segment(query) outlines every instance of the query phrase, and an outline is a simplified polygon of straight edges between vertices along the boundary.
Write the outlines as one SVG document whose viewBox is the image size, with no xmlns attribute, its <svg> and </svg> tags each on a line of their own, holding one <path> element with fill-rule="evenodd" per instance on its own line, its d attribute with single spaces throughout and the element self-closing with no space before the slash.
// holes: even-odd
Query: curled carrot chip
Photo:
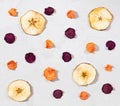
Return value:
<svg viewBox="0 0 120 106">
<path fill-rule="evenodd" d="M 86 44 L 86 51 L 90 52 L 88 53 L 92 53 L 96 50 L 96 46 L 94 42 L 90 42 Z"/>
<path fill-rule="evenodd" d="M 108 64 L 105 66 L 105 70 L 108 71 L 112 71 L 112 65 Z"/>
<path fill-rule="evenodd" d="M 11 8 L 8 12 L 11 16 L 17 16 L 18 14 L 15 8 Z"/>
<path fill-rule="evenodd" d="M 80 98 L 81 100 L 85 100 L 88 99 L 89 95 L 88 92 L 84 91 L 83 91 L 81 92 L 80 93 Z"/>
<path fill-rule="evenodd" d="M 17 63 L 14 61 L 12 60 L 8 62 L 7 65 L 8 69 L 13 70 L 15 70 L 17 67 Z"/>
<path fill-rule="evenodd" d="M 47 41 L 46 39 L 46 48 L 48 48 L 49 49 L 54 47 L 54 45 L 52 41 L 48 39 Z"/>
<path fill-rule="evenodd" d="M 48 81 L 52 81 L 56 79 L 57 78 L 57 74 L 56 70 L 50 67 L 47 67 L 44 71 L 44 76 Z"/>
<path fill-rule="evenodd" d="M 67 13 L 67 17 L 72 19 L 76 17 L 76 15 L 74 11 L 73 10 L 69 10 Z"/>
</svg>

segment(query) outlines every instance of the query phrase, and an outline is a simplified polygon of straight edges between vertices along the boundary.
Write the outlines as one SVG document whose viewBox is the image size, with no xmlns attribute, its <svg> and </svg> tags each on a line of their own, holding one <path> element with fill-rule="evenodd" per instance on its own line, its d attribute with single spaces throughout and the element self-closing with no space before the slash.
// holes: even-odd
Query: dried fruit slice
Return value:
<svg viewBox="0 0 120 106">
<path fill-rule="evenodd" d="M 96 49 L 96 44 L 94 42 L 90 42 L 86 44 L 86 51 L 88 51 L 90 53 L 94 53 Z"/>
<path fill-rule="evenodd" d="M 12 8 L 7 12 L 12 16 L 17 16 L 18 14 L 17 10 L 15 9 L 17 8 Z"/>
<path fill-rule="evenodd" d="M 67 13 L 67 17 L 71 19 L 77 18 L 76 17 L 76 15 L 74 10 L 69 10 Z"/>
<path fill-rule="evenodd" d="M 31 52 L 25 54 L 25 59 L 28 63 L 32 63 L 35 62 L 36 58 L 35 54 Z"/>
<path fill-rule="evenodd" d="M 87 63 L 82 63 L 78 65 L 74 70 L 72 74 L 73 80 L 79 85 L 87 85 L 91 83 L 95 80 L 96 76 L 96 70 L 91 64 Z"/>
<path fill-rule="evenodd" d="M 8 69 L 13 70 L 15 70 L 17 68 L 17 64 L 14 60 L 10 60 L 12 61 L 7 62 L 7 65 Z"/>
<path fill-rule="evenodd" d="M 62 58 L 64 62 L 68 62 L 71 61 L 72 57 L 72 55 L 68 52 L 63 52 L 62 57 Z"/>
<path fill-rule="evenodd" d="M 4 40 L 9 44 L 10 44 L 14 43 L 16 38 L 14 34 L 12 33 L 8 33 L 6 34 L 5 35 Z"/>
<path fill-rule="evenodd" d="M 80 92 L 80 99 L 83 100 L 87 100 L 89 96 L 89 93 L 85 91 L 81 91 L 83 92 Z"/>
<path fill-rule="evenodd" d="M 65 36 L 69 38 L 70 39 L 71 39 L 75 38 L 76 34 L 75 29 L 73 28 L 69 28 L 65 30 Z"/>
<path fill-rule="evenodd" d="M 94 29 L 99 30 L 103 30 L 107 29 L 110 25 L 113 18 L 113 17 L 110 11 L 104 7 L 99 7 L 97 8 L 96 8 L 91 11 L 90 12 L 88 15 L 90 26 Z"/>
<path fill-rule="evenodd" d="M 106 46 L 108 49 L 109 50 L 113 50 L 115 48 L 116 44 L 114 41 L 110 40 L 106 42 Z"/>
<path fill-rule="evenodd" d="M 103 93 L 108 94 L 110 94 L 112 92 L 113 88 L 111 84 L 107 83 L 103 85 L 102 88 Z"/>
<path fill-rule="evenodd" d="M 55 89 L 57 90 L 54 90 L 53 95 L 56 99 L 60 99 L 63 95 L 63 91 L 59 89 Z"/>
<path fill-rule="evenodd" d="M 27 100 L 31 95 L 31 88 L 29 83 L 23 80 L 15 80 L 17 81 L 13 81 L 13 82 L 9 84 L 8 89 L 8 96 L 12 99 L 16 101 L 22 102 L 23 101 Z"/>
<path fill-rule="evenodd" d="M 47 67 L 44 71 L 44 78 L 45 76 L 46 80 L 51 81 L 53 81 L 57 79 L 57 71 L 54 69 L 50 67 Z"/>
<path fill-rule="evenodd" d="M 107 64 L 105 67 L 105 70 L 109 72 L 112 71 L 113 66 L 111 64 Z"/>
<path fill-rule="evenodd" d="M 54 45 L 53 41 L 52 41 L 48 39 L 46 41 L 46 48 L 50 49 L 54 47 Z"/>
<path fill-rule="evenodd" d="M 45 8 L 44 12 L 45 14 L 50 16 L 51 15 L 53 14 L 55 10 L 54 9 L 53 7 L 49 7 Z"/>
<path fill-rule="evenodd" d="M 20 22 L 21 26 L 23 30 L 26 34 L 33 35 L 37 35 L 41 34 L 43 30 L 45 27 L 46 20 L 45 19 L 41 14 L 33 10 L 31 10 L 27 11 L 22 17 L 21 15 Z"/>
</svg>

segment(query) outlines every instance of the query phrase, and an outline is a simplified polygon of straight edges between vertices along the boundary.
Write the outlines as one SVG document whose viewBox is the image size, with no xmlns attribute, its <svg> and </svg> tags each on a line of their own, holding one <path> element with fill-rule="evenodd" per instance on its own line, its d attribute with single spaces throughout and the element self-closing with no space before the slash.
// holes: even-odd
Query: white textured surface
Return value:
<svg viewBox="0 0 120 106">
<path fill-rule="evenodd" d="M 120 63 L 119 59 L 120 51 L 120 27 L 119 29 L 120 23 L 120 5 L 119 7 L 120 1 L 118 0 L 86 0 L 0 0 L 0 96 L 0 106 L 49 106 L 84 106 L 120 106 L 119 97 L 120 99 Z M 36 37 L 27 35 L 22 32 L 19 21 L 20 16 L 24 14 L 29 8 L 35 10 L 41 13 L 46 17 L 47 21 L 46 28 L 41 35 Z M 113 13 L 114 19 L 109 30 L 105 31 L 95 31 L 89 27 L 87 15 L 92 9 L 100 6 L 104 6 L 110 10 Z M 94 84 L 84 87 L 76 85 L 72 80 L 72 72 L 76 65 L 82 62 L 89 62 L 95 66 L 98 72 L 98 79 Z M 32 85 L 33 89 L 33 94 L 29 101 L 25 102 L 15 102 L 9 98 L 8 99 L 7 92 L 7 87 L 9 83 L 17 79 L 23 79 L 28 81 Z M 43 76 L 43 70 L 49 66 L 55 68 L 58 72 L 58 81 L 52 82 L 47 82 Z M 89 54 L 85 52 L 85 44 L 90 41 L 93 41 L 99 46 L 99 50 L 93 54 Z M 109 82 L 114 86 L 114 91 L 110 95 L 106 95 L 102 93 L 101 88 L 103 84 Z M 4 36 L 7 32 L 11 32 L 15 34 L 17 38 L 15 43 L 11 45 L 7 44 L 4 40 Z M 29 51 L 35 53 L 37 58 L 35 63 L 31 64 L 26 63 L 24 59 L 24 55 Z M 68 27 L 72 27 L 76 29 L 77 37 L 74 39 L 69 39 L 64 36 L 64 32 Z M 7 69 L 6 65 L 7 61 L 12 59 L 16 60 L 18 64 L 18 68 L 12 72 Z M 73 55 L 73 59 L 68 63 L 64 63 L 61 58 L 61 54 L 65 51 L 69 51 Z M 64 92 L 62 99 L 57 100 L 52 97 L 52 91 L 57 88 L 62 89 Z M 117 47 L 112 51 L 108 51 L 105 47 L 105 42 L 108 40 L 115 40 Z M 85 90 L 90 93 L 90 98 L 84 102 L 79 99 L 79 94 L 81 90 Z M 71 20 L 66 17 L 66 12 L 70 9 L 75 10 L 78 14 L 78 18 Z M 55 48 L 50 50 L 46 50 L 44 44 L 46 39 L 48 38 L 54 41 L 55 45 Z M 52 16 L 48 16 L 44 15 L 44 8 L 49 6 L 55 7 L 56 12 Z M 7 11 L 12 7 L 15 7 L 19 13 L 17 17 L 10 17 Z M 104 71 L 104 67 L 108 62 L 114 66 L 113 71 L 109 73 Z"/>
</svg>

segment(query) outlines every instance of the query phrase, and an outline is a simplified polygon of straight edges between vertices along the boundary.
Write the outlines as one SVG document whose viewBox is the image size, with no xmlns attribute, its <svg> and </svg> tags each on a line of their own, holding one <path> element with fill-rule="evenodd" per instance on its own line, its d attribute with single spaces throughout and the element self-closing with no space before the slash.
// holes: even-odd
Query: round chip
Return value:
<svg viewBox="0 0 120 106">
<path fill-rule="evenodd" d="M 104 7 L 99 7 L 97 8 L 96 8 L 91 11 L 90 12 L 88 15 L 89 23 L 92 28 L 96 30 L 103 30 L 107 29 L 110 25 L 113 18 L 113 17 L 110 11 Z"/>
<path fill-rule="evenodd" d="M 40 14 L 40 13 L 33 10 L 31 10 L 27 11 L 23 16 L 21 16 L 20 20 L 20 24 L 23 30 L 26 34 L 33 35 L 37 35 L 41 34 L 45 27 L 46 21 L 44 17 L 42 17 L 44 16 Z"/>
<path fill-rule="evenodd" d="M 96 76 L 96 69 L 89 63 L 82 63 L 78 65 L 74 70 L 72 74 L 73 80 L 79 85 L 86 85 L 90 84 L 95 80 Z"/>
<path fill-rule="evenodd" d="M 26 101 L 31 95 L 31 88 L 29 83 L 23 80 L 15 80 L 17 81 L 13 81 L 13 82 L 9 84 L 8 89 L 8 96 L 12 99 L 16 101 L 23 102 L 21 101 Z"/>
</svg>

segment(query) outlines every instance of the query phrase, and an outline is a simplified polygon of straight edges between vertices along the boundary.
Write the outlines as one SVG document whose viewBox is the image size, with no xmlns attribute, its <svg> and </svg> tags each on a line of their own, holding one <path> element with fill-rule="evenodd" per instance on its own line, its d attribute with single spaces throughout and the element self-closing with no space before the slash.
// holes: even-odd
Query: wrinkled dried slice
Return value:
<svg viewBox="0 0 120 106">
<path fill-rule="evenodd" d="M 46 42 L 46 48 L 50 49 L 54 47 L 54 44 L 52 40 L 47 39 Z"/>
<path fill-rule="evenodd" d="M 57 71 L 54 69 L 50 67 L 47 67 L 44 71 L 44 78 L 45 76 L 46 80 L 51 81 L 53 81 L 57 79 Z"/>
<path fill-rule="evenodd" d="M 74 10 L 69 10 L 66 15 L 67 15 L 67 17 L 71 19 L 76 18 L 76 14 Z"/>
<path fill-rule="evenodd" d="M 63 61 L 65 62 L 69 62 L 72 58 L 71 54 L 68 52 L 63 52 L 62 57 Z"/>
<path fill-rule="evenodd" d="M 83 92 L 80 92 L 80 99 L 83 100 L 87 100 L 89 96 L 89 93 L 85 91 L 81 91 Z"/>
<path fill-rule="evenodd" d="M 111 64 L 107 64 L 105 67 L 105 70 L 109 72 L 112 71 L 113 66 Z"/>
<path fill-rule="evenodd" d="M 103 85 L 102 88 L 103 93 L 108 94 L 110 94 L 112 92 L 113 88 L 111 84 L 107 83 Z"/>
<path fill-rule="evenodd" d="M 9 44 L 10 44 L 14 43 L 15 39 L 16 39 L 14 34 L 12 33 L 7 33 L 4 38 L 5 41 Z"/>
<path fill-rule="evenodd" d="M 36 59 L 36 55 L 35 57 L 34 53 L 29 52 L 31 53 L 26 53 L 25 56 L 25 60 L 29 63 L 33 63 Z"/>
<path fill-rule="evenodd" d="M 75 29 L 73 28 L 67 28 L 69 29 L 65 30 L 65 33 L 66 37 L 71 38 L 69 39 L 75 38 L 76 34 Z"/>
<path fill-rule="evenodd" d="M 20 23 L 21 27 L 25 33 L 29 35 L 33 35 L 33 36 L 41 34 L 45 28 L 46 22 L 46 20 L 44 16 L 38 12 L 33 10 L 30 10 L 28 11 L 20 17 Z"/>
<path fill-rule="evenodd" d="M 17 8 L 12 8 L 8 11 L 9 15 L 14 16 L 14 17 L 18 15 L 18 13 L 16 9 Z"/>
<path fill-rule="evenodd" d="M 63 95 L 63 91 L 59 89 L 55 89 L 57 90 L 54 90 L 53 95 L 56 99 L 60 99 Z"/>
<path fill-rule="evenodd" d="M 45 7 L 44 13 L 47 15 L 52 15 L 54 12 L 54 8 L 52 7 L 47 7 L 46 9 Z"/>
<path fill-rule="evenodd" d="M 91 84 L 95 81 L 97 72 L 96 71 L 95 67 L 91 64 L 89 63 L 80 63 L 80 64 L 76 66 L 74 70 L 73 69 L 72 77 L 76 84 L 77 82 L 78 85 L 82 85 L 83 86 Z"/>
<path fill-rule="evenodd" d="M 25 101 L 29 99 L 32 93 L 31 86 L 27 81 L 19 79 L 20 80 L 16 80 L 12 82 L 8 85 L 8 96 L 13 100 L 18 101 L 16 102 L 21 102 Z"/>
<path fill-rule="evenodd" d="M 94 42 L 90 42 L 86 44 L 86 51 L 90 53 L 94 53 L 96 49 L 96 44 Z"/>
<path fill-rule="evenodd" d="M 110 40 L 106 42 L 106 46 L 108 49 L 109 50 L 113 50 L 114 49 L 116 45 L 114 41 Z"/>
<path fill-rule="evenodd" d="M 17 67 L 17 63 L 13 60 L 9 60 L 11 61 L 7 62 L 7 65 L 8 69 L 13 70 L 15 70 Z"/>
<path fill-rule="evenodd" d="M 103 7 L 100 7 L 96 8 L 91 11 L 90 12 L 88 15 L 89 23 L 91 27 L 92 28 L 96 30 L 101 30 L 99 31 L 105 30 L 109 27 L 111 23 L 113 18 L 112 14 L 107 8 Z"/>
</svg>

